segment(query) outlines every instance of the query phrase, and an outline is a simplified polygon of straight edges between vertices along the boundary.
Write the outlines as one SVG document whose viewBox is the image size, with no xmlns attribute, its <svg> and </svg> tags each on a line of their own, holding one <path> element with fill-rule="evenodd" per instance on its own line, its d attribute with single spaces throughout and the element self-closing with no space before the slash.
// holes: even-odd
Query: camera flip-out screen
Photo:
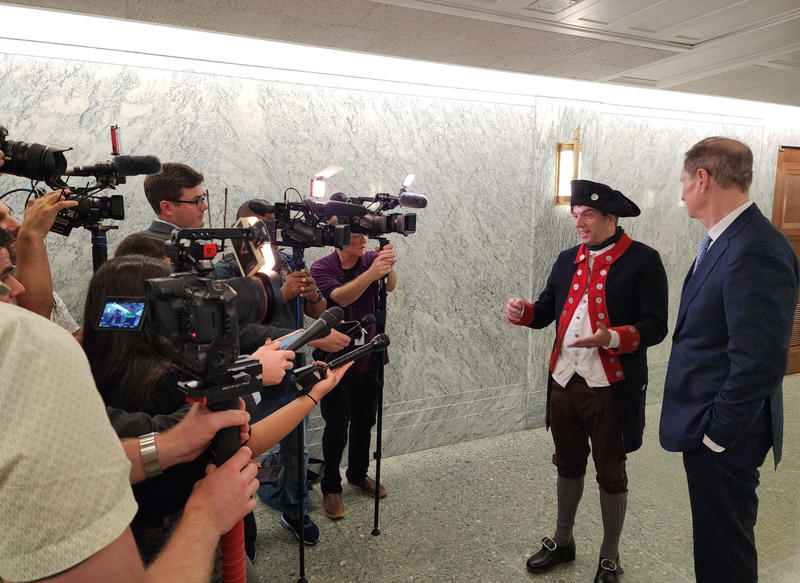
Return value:
<svg viewBox="0 0 800 583">
<path fill-rule="evenodd" d="M 142 327 L 146 305 L 145 299 L 140 297 L 108 297 L 106 301 L 105 305 L 96 329 L 103 330 L 140 330 Z"/>
</svg>

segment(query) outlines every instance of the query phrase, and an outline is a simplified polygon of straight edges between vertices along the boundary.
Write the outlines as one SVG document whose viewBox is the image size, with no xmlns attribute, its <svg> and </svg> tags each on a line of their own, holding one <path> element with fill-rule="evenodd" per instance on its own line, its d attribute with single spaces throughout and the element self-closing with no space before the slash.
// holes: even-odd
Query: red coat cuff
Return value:
<svg viewBox="0 0 800 583">
<path fill-rule="evenodd" d="M 634 352 L 640 347 L 640 335 L 638 330 L 635 326 L 629 325 L 610 328 L 619 334 L 619 346 L 615 349 L 607 349 L 611 352 L 622 354 Z"/>
<path fill-rule="evenodd" d="M 522 317 L 518 320 L 508 319 L 513 324 L 523 326 L 528 326 L 533 323 L 534 319 L 534 307 L 532 303 L 528 302 L 524 302 L 524 305 Z"/>
</svg>

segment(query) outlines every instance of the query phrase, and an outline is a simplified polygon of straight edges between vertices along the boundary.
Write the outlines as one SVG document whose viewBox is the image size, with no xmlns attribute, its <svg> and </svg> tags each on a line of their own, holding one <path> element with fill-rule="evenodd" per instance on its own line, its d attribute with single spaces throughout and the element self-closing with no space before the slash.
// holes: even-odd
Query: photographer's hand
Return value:
<svg viewBox="0 0 800 583">
<path fill-rule="evenodd" d="M 19 295 L 17 302 L 21 306 L 45 317 L 49 318 L 53 307 L 53 294 L 51 273 L 44 240 L 55 219 L 57 213 L 62 209 L 77 206 L 78 202 L 62 200 L 62 191 L 55 191 L 32 201 L 27 206 L 22 224 L 18 231 L 17 254 L 17 266 L 15 276 L 25 288 L 25 293 Z"/>
<path fill-rule="evenodd" d="M 24 232 L 30 236 L 36 236 L 42 239 L 47 235 L 55 220 L 57 213 L 63 209 L 78 206 L 78 201 L 74 200 L 65 200 L 64 196 L 69 194 L 70 190 L 57 190 L 46 195 L 29 201 L 26 207 L 22 226 L 20 228 L 20 238 Z"/>
<path fill-rule="evenodd" d="M 354 361 L 351 361 L 333 370 L 329 369 L 326 371 L 326 375 L 324 379 L 314 385 L 308 393 L 314 400 L 318 402 L 335 387 L 336 387 L 343 377 Z M 322 365 L 325 363 L 319 362 L 315 364 Z"/>
<path fill-rule="evenodd" d="M 305 301 L 304 313 L 311 318 L 318 318 L 327 308 L 327 301 L 325 297 L 318 288 L 316 282 L 312 276 L 308 273 L 306 283 L 301 290 L 300 295 Z"/>
<path fill-rule="evenodd" d="M 243 446 L 235 454 L 219 467 L 209 464 L 206 468 L 206 477 L 196 483 L 184 509 L 184 518 L 188 515 L 202 524 L 202 528 L 209 530 L 218 537 L 227 532 L 245 515 L 254 509 L 256 502 L 252 497 L 260 484 L 255 478 L 258 467 L 252 460 L 252 453 L 248 446 Z"/>
<path fill-rule="evenodd" d="M 281 287 L 282 294 L 285 302 L 293 299 L 300 294 L 304 287 L 307 287 L 313 280 L 305 270 L 301 270 L 290 273 Z"/>
<path fill-rule="evenodd" d="M 349 345 L 352 339 L 347 335 L 340 332 L 338 330 L 332 329 L 328 335 L 308 343 L 308 345 L 322 350 L 325 352 L 332 353 L 340 351 Z"/>
<path fill-rule="evenodd" d="M 240 441 L 248 441 L 250 415 L 245 410 L 245 402 L 239 397 L 239 409 L 213 412 L 204 405 L 194 404 L 184 418 L 167 432 L 160 434 L 156 437 L 156 446 L 159 453 L 159 462 L 163 470 L 175 464 L 187 462 L 195 459 L 207 446 L 220 429 L 240 425 Z"/>
<path fill-rule="evenodd" d="M 381 251 L 380 248 L 376 248 L 378 255 L 374 260 L 367 272 L 371 274 L 373 281 L 379 279 L 385 275 L 388 275 L 396 261 L 396 257 L 392 244 L 387 244 Z"/>
<path fill-rule="evenodd" d="M 266 344 L 255 351 L 252 355 L 260 361 L 262 366 L 262 381 L 264 386 L 270 386 L 275 385 L 281 382 L 284 376 L 286 371 L 291 370 L 293 366 L 294 352 L 287 350 L 280 350 L 278 341 L 270 344 Z"/>
</svg>

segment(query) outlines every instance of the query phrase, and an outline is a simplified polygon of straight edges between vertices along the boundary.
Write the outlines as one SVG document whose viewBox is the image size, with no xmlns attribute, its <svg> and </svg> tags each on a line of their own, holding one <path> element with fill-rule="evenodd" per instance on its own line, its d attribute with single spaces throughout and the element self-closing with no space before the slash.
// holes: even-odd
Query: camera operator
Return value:
<svg viewBox="0 0 800 583">
<path fill-rule="evenodd" d="M 101 331 L 87 326 L 84 344 L 98 389 L 106 404 L 129 411 L 139 411 L 152 415 L 172 413 L 185 403 L 186 395 L 179 390 L 177 382 L 191 379 L 153 349 L 155 332 L 147 328 L 140 332 Z M 178 465 L 151 479 L 134 487 L 134 492 L 140 509 L 131 525 L 137 545 L 146 561 L 157 555 L 181 513 L 194 484 L 202 475 L 209 453 L 187 463 Z M 107 297 L 143 295 L 145 280 L 167 276 L 171 271 L 170 266 L 161 260 L 143 256 L 132 255 L 115 258 L 103 264 L 93 276 L 87 296 L 84 318 L 87 323 L 99 320 Z M 252 435 L 248 444 L 256 455 L 273 445 L 298 424 L 320 398 L 336 384 L 347 367 L 342 367 L 314 386 L 308 396 L 295 400 L 260 422 L 252 425 Z M 260 360 L 264 386 L 278 383 L 292 364 L 293 352 L 279 349 L 277 343 L 260 348 L 253 356 Z M 254 575 L 251 571 L 248 576 L 253 580 Z"/>
<path fill-rule="evenodd" d="M 18 305 L 50 319 L 80 339 L 80 328 L 67 310 L 62 299 L 53 291 L 51 272 L 46 251 L 45 238 L 53 224 L 57 213 L 62 209 L 76 206 L 79 202 L 62 200 L 62 191 L 56 191 L 28 203 L 22 224 L 17 221 L 8 206 L 0 201 L 0 228 L 10 235 L 11 239 L 7 246 L 11 262 L 16 264 L 15 276 L 26 291 L 17 298 Z"/>
<path fill-rule="evenodd" d="M 344 507 L 341 495 L 342 489 L 339 467 L 344 449 L 350 436 L 347 476 L 348 484 L 371 496 L 386 497 L 386 488 L 368 476 L 371 429 L 376 422 L 378 385 L 377 370 L 380 357 L 389 362 L 386 353 L 372 353 L 356 362 L 337 388 L 325 397 L 321 405 L 321 411 L 325 424 L 322 441 L 325 469 L 321 484 L 325 514 L 332 519 L 344 518 Z M 343 307 L 346 320 L 361 320 L 366 314 L 375 314 L 378 303 L 379 281 L 382 277 L 387 276 L 386 290 L 393 291 L 397 283 L 397 274 L 393 267 L 396 261 L 393 245 L 389 244 L 380 250 L 366 252 L 366 237 L 361 234 L 351 234 L 349 245 L 322 258 L 312 264 L 310 272 L 328 302 Z M 376 326 L 372 325 L 358 345 L 370 341 L 376 334 Z"/>
<path fill-rule="evenodd" d="M 145 195 L 156 215 L 149 228 L 141 233 L 168 240 L 174 228 L 200 228 L 204 226 L 204 215 L 208 207 L 206 200 L 206 192 L 202 186 L 204 176 L 187 165 L 179 163 L 163 163 L 161 173 L 146 176 L 144 183 Z"/>
<path fill-rule="evenodd" d="M 0 287 L 0 301 L 8 303 L 16 304 L 16 297 L 24 291 L 24 286 L 14 277 L 15 267 L 12 263 L 8 249 L 8 245 L 11 240 L 11 236 L 6 232 L 0 229 L 0 282 L 4 287 Z"/>
<path fill-rule="evenodd" d="M 143 477 L 143 472 L 130 464 L 107 420 L 101 402 L 94 389 L 87 363 L 78 345 L 60 328 L 17 307 L 5 305 L 0 307 L 0 350 L 5 356 L 0 363 L 0 382 L 9 383 L 0 403 L 0 420 L 4 429 L 0 444 L 0 470 L 4 477 L 0 490 L 0 519 L 7 534 L 0 543 L 0 578 L 17 582 L 39 580 L 97 582 L 192 581 L 197 583 L 209 580 L 211 559 L 219 537 L 254 506 L 250 498 L 257 484 L 247 447 L 199 484 L 168 547 L 145 573 L 128 525 L 136 510 L 128 480 Z M 171 463 L 175 449 L 165 441 L 161 442 L 163 464 Z M 236 425 L 247 416 L 237 411 Z M 135 439 L 122 446 L 135 445 Z M 186 556 L 195 557 L 189 565 Z M 137 450 L 131 459 L 140 457 Z"/>
<path fill-rule="evenodd" d="M 277 482 L 262 485 L 257 492 L 262 501 L 282 513 L 279 525 L 299 538 L 301 533 L 306 544 L 312 545 L 318 543 L 320 536 L 319 529 L 307 513 L 308 492 L 306 482 L 298 485 L 298 438 L 293 430 L 280 442 L 279 461 L 284 470 Z M 245 333 L 249 336 L 270 335 L 274 338 L 282 336 L 303 326 L 303 314 L 313 318 L 319 317 L 328 305 L 309 273 L 303 269 L 297 270 L 293 257 L 272 245 L 275 262 L 274 270 L 280 274 L 282 294 L 285 304 L 266 326 L 250 325 Z M 278 386 L 270 387 L 260 393 L 260 399 L 253 417 L 256 421 L 270 414 L 297 397 L 297 393 L 291 385 L 287 374 Z M 252 217 L 260 219 L 274 218 L 272 205 L 266 201 L 254 199 L 241 204 L 235 218 Z M 327 352 L 336 352 L 346 347 L 351 340 L 348 336 L 332 329 L 327 336 L 308 343 Z M 222 279 L 241 275 L 234 254 L 227 252 L 215 266 L 215 276 Z M 306 447 L 303 456 L 303 475 L 307 475 L 308 451 Z M 295 368 L 303 365 L 304 353 L 298 353 L 295 358 Z M 299 486 L 303 489 L 302 516 L 300 512 Z M 304 435 L 307 430 L 307 418 L 302 421 Z"/>
<path fill-rule="evenodd" d="M 254 506 L 251 495 L 257 486 L 248 448 L 242 450 L 196 485 L 179 526 L 164 551 L 145 573 L 128 525 L 136 509 L 129 482 L 145 475 L 135 439 L 120 442 L 111 429 L 92 382 L 88 364 L 81 350 L 60 328 L 19 307 L 0 304 L 0 386 L 5 387 L 0 393 L 0 476 L 0 522 L 9 536 L 0 538 L 0 579 L 19 583 L 47 578 L 51 581 L 79 581 L 87 583 L 165 581 L 202 582 L 209 581 L 211 558 L 221 535 Z M 243 423 L 248 417 L 241 411 L 199 416 L 196 411 L 171 439 L 157 440 L 162 465 L 178 462 L 220 428 Z M 53 490 L 54 479 L 42 479 L 42 473 L 58 468 L 57 496 Z M 14 227 L 6 215 L 0 218 L 3 228 Z"/>
</svg>

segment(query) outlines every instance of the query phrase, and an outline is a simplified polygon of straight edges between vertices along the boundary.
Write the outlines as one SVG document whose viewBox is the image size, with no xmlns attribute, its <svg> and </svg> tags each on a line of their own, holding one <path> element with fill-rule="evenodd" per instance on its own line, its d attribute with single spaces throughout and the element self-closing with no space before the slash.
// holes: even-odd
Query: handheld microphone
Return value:
<svg viewBox="0 0 800 583">
<path fill-rule="evenodd" d="M 354 339 L 360 338 L 364 330 L 375 324 L 376 320 L 374 314 L 368 314 L 359 321 L 350 321 L 342 322 L 335 327 L 337 331 L 349 336 Z"/>
<path fill-rule="evenodd" d="M 328 334 L 331 328 L 336 326 L 344 316 L 344 311 L 339 306 L 334 306 L 324 311 L 319 318 L 291 343 L 285 349 L 295 351 L 304 346 L 309 342 Z"/>
<path fill-rule="evenodd" d="M 324 365 L 310 364 L 295 370 L 292 378 L 299 393 L 307 393 L 318 382 L 323 379 L 326 370 L 335 368 L 353 360 L 358 359 L 373 351 L 380 351 L 385 350 L 390 343 L 389 337 L 385 334 L 379 334 L 373 338 L 370 342 Z"/>
<path fill-rule="evenodd" d="M 379 334 L 373 338 L 370 342 L 327 363 L 328 368 L 335 368 L 353 360 L 360 358 L 373 351 L 381 351 L 386 349 L 390 343 L 389 337 L 385 334 Z"/>
<path fill-rule="evenodd" d="M 70 176 L 93 176 L 113 174 L 119 176 L 134 176 L 144 174 L 156 174 L 161 172 L 161 164 L 158 158 L 154 156 L 149 155 L 147 156 L 118 156 L 110 161 L 98 162 L 92 165 L 69 167 L 65 170 L 65 175 Z"/>
</svg>

